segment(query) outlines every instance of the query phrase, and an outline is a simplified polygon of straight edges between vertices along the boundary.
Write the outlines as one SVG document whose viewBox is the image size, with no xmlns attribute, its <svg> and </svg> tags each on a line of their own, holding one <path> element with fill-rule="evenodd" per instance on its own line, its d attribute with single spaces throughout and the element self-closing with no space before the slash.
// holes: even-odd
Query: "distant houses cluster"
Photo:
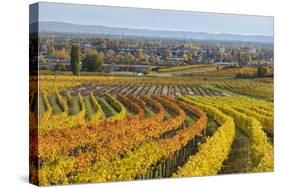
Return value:
<svg viewBox="0 0 281 188">
<path fill-rule="evenodd" d="M 196 41 L 175 40 L 143 39 L 119 39 L 111 37 L 97 37 L 97 38 L 70 36 L 58 36 L 51 34 L 53 35 L 46 35 L 41 37 L 39 43 L 39 54 L 38 58 L 39 62 L 39 69 L 45 69 L 52 70 L 56 68 L 59 63 L 66 67 L 66 68 L 70 66 L 70 57 L 69 57 L 71 45 L 74 42 L 79 42 L 81 47 L 82 56 L 87 50 L 94 50 L 104 54 L 105 65 L 101 69 L 108 72 L 119 71 L 125 71 L 145 73 L 147 70 L 148 65 L 153 66 L 169 66 L 195 64 L 215 64 L 221 66 L 231 66 L 237 63 L 245 65 L 256 64 L 260 61 L 273 62 L 273 46 L 266 44 L 244 43 L 232 42 Z"/>
</svg>

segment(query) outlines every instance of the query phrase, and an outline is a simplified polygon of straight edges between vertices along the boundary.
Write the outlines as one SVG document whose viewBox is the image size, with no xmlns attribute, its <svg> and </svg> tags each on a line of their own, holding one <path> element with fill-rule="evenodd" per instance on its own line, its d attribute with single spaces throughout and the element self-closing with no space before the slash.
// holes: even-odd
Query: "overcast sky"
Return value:
<svg viewBox="0 0 281 188">
<path fill-rule="evenodd" d="M 39 8 L 39 21 L 54 21 L 90 25 L 97 25 L 132 28 L 143 29 L 168 30 L 200 32 L 215 33 L 224 33 L 248 35 L 264 35 L 273 36 L 273 17 L 223 14 L 192 12 L 159 10 L 148 9 L 126 8 L 103 6 L 82 5 L 51 3 L 42 3 L 41 1 Z"/>
</svg>

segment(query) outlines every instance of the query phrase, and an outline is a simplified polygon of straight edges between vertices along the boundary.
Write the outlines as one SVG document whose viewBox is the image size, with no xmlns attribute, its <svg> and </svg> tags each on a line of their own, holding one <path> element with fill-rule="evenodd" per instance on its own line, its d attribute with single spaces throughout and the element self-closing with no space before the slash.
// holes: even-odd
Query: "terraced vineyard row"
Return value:
<svg viewBox="0 0 281 188">
<path fill-rule="evenodd" d="M 193 97 L 189 96 L 187 97 L 183 97 L 179 95 L 178 97 L 182 100 L 188 102 L 197 106 L 207 107 L 209 106 L 218 109 L 224 113 L 232 117 L 236 125 L 244 131 L 251 141 L 252 164 L 252 171 L 259 172 L 272 171 L 274 166 L 274 159 L 273 148 L 272 144 L 268 140 L 268 138 L 263 130 L 264 126 L 268 128 L 265 124 L 258 120 L 255 113 L 248 113 L 244 111 L 240 111 L 236 107 L 236 105 L 233 108 L 229 103 L 236 101 L 233 103 L 243 106 L 251 112 L 250 110 L 257 106 L 263 106 L 265 111 L 266 112 L 260 112 L 260 116 L 261 115 L 272 112 L 272 104 L 263 101 L 255 100 L 249 100 L 248 98 L 240 97 L 218 97 L 212 98 L 204 97 L 206 98 L 198 97 Z"/>
<path fill-rule="evenodd" d="M 221 92 L 202 87 L 196 86 L 176 85 L 178 84 L 168 85 L 143 85 L 129 84 L 113 85 L 115 86 L 107 85 L 91 85 L 91 84 L 86 86 L 73 88 L 71 91 L 76 95 L 79 91 L 82 95 L 86 95 L 90 93 L 91 91 L 96 96 L 100 96 L 104 94 L 105 92 L 114 95 L 117 93 L 120 93 L 124 95 L 130 95 L 128 94 L 139 95 L 144 95 L 148 96 L 155 95 L 162 95 L 175 97 L 177 95 L 175 94 L 190 95 L 211 96 L 219 96 L 223 95 Z"/>
<path fill-rule="evenodd" d="M 30 146 L 32 163 L 30 168 L 32 181 L 44 185 L 113 181 L 170 177 L 213 175 L 229 171 L 238 160 L 245 168 L 236 170 L 235 172 L 261 172 L 273 170 L 273 145 L 270 141 L 274 136 L 273 119 L 273 103 L 264 100 L 251 98 L 244 96 L 221 96 L 222 92 L 195 85 L 173 84 L 156 84 L 138 85 L 130 83 L 125 83 L 113 85 L 84 83 L 62 90 L 63 84 L 58 85 L 60 89 L 53 92 L 49 89 L 42 91 L 37 95 L 36 91 L 30 93 L 30 119 L 31 123 Z M 240 136 L 248 140 L 247 159 L 241 158 L 245 151 L 238 145 Z M 39 130 L 36 126 L 37 119 L 39 118 Z"/>
<path fill-rule="evenodd" d="M 218 88 L 231 91 L 232 92 L 249 96 L 254 97 L 256 97 L 268 100 L 269 101 L 273 101 L 273 83 L 269 83 L 258 81 L 251 81 L 251 82 L 243 80 L 240 80 L 239 83 L 237 81 L 219 82 L 215 82 L 214 85 Z"/>
<path fill-rule="evenodd" d="M 104 114 L 109 114 L 106 112 L 110 107 L 118 112 L 107 117 L 98 125 L 90 122 L 85 113 L 84 121 L 87 121 L 87 125 L 79 126 L 81 125 L 65 127 L 63 123 L 56 125 L 61 127 L 50 130 L 43 127 L 49 124 L 44 124 L 40 127 L 43 131 L 39 138 L 40 143 L 38 153 L 40 163 L 37 167 L 41 176 L 43 184 L 58 183 L 52 181 L 56 181 L 58 174 L 53 170 L 60 167 L 70 159 L 75 168 L 65 169 L 65 172 L 80 170 L 76 177 L 72 177 L 76 182 L 89 181 L 102 181 L 101 178 L 100 170 L 104 170 L 105 166 L 99 167 L 97 171 L 91 171 L 97 175 L 89 175 L 85 168 L 93 168 L 97 165 L 101 165 L 109 164 L 107 171 L 115 166 L 112 160 L 119 160 L 118 164 L 131 156 L 127 153 L 130 151 L 139 157 L 140 153 L 145 158 L 149 157 L 152 148 L 155 148 L 158 153 L 152 152 L 150 158 L 146 159 L 146 163 L 136 166 L 131 174 L 131 178 L 145 177 L 148 172 L 157 164 L 167 164 L 165 174 L 170 175 L 176 170 L 177 162 L 165 162 L 172 154 L 175 158 L 181 155 L 182 161 L 185 161 L 185 157 L 195 151 L 197 147 L 198 139 L 194 140 L 197 134 L 204 132 L 207 119 L 206 115 L 201 111 L 186 104 L 182 105 L 183 108 L 178 107 L 172 98 L 138 96 L 133 96 L 127 97 L 122 95 L 118 95 L 119 102 L 114 98 L 107 94 L 104 98 L 99 98 L 95 104 L 101 107 Z M 49 116 L 46 122 L 54 122 L 53 117 L 57 120 L 60 118 L 69 125 L 69 119 L 73 120 L 77 115 L 81 114 L 82 108 L 81 106 L 85 106 L 81 100 L 76 100 L 76 105 L 73 99 L 77 97 L 61 97 L 57 92 L 56 97 L 57 107 L 53 104 L 46 104 L 53 109 L 53 108 L 61 107 L 61 112 Z M 200 118 L 192 124 L 185 122 L 187 108 L 192 113 Z M 112 121 L 107 119 L 120 113 L 126 107 L 126 116 L 117 120 Z M 80 106 L 80 110 L 75 114 L 69 113 L 69 109 L 74 106 Z M 61 100 L 72 101 L 72 103 L 68 103 L 67 107 L 63 107 Z M 106 181 L 113 180 L 114 174 L 107 174 Z M 49 111 L 45 110 L 40 113 L 42 118 Z M 59 182 L 66 178 L 70 181 L 66 173 L 62 180 L 59 177 Z M 121 173 L 116 168 L 113 173 Z M 124 177 L 118 175 L 117 179 L 123 179 Z M 116 106 L 117 103 L 121 105 L 118 110 Z M 107 105 L 101 105 L 103 100 Z M 126 169 L 126 163 L 121 167 Z M 68 116 L 64 115 L 68 110 Z M 180 151 L 184 146 L 186 149 Z M 79 168 L 75 165 L 79 163 Z M 143 165 L 148 165 L 145 169 Z M 44 178 L 44 174 L 49 175 Z M 130 116 L 127 115 L 130 110 Z M 80 99 L 81 95 L 77 95 Z M 106 99 L 110 96 L 110 100 Z M 146 147 L 146 150 L 141 149 Z M 45 103 L 40 105 L 46 105 Z"/>
</svg>

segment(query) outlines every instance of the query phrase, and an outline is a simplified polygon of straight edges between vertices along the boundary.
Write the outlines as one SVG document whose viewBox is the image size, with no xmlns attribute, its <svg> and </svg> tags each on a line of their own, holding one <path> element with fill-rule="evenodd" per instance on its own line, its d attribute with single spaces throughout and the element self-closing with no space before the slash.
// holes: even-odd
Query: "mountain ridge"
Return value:
<svg viewBox="0 0 281 188">
<path fill-rule="evenodd" d="M 225 33 L 214 34 L 205 32 L 178 31 L 168 30 L 139 29 L 131 28 L 116 27 L 97 25 L 85 25 L 69 23 L 64 22 L 46 21 L 40 21 L 38 26 L 38 22 L 30 24 L 31 32 L 37 27 L 39 28 L 39 32 L 57 32 L 72 33 L 95 34 L 116 35 L 146 37 L 174 38 L 183 39 L 208 40 L 240 41 L 259 42 L 273 43 L 273 36 L 257 35 L 244 35 Z"/>
</svg>

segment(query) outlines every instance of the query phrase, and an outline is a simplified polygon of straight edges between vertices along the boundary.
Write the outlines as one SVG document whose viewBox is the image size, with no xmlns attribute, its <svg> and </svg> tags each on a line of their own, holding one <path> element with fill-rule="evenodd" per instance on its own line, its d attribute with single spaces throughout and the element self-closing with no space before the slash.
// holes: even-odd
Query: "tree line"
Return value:
<svg viewBox="0 0 281 188">
<path fill-rule="evenodd" d="M 85 55 L 82 58 L 82 63 L 81 60 L 81 54 L 80 45 L 78 44 L 73 44 L 71 49 L 70 58 L 70 68 L 73 74 L 78 76 L 79 75 L 82 68 L 87 71 L 96 71 L 103 65 L 104 61 L 104 57 L 103 53 L 99 53 L 95 50 L 92 50 L 86 51 Z"/>
</svg>

